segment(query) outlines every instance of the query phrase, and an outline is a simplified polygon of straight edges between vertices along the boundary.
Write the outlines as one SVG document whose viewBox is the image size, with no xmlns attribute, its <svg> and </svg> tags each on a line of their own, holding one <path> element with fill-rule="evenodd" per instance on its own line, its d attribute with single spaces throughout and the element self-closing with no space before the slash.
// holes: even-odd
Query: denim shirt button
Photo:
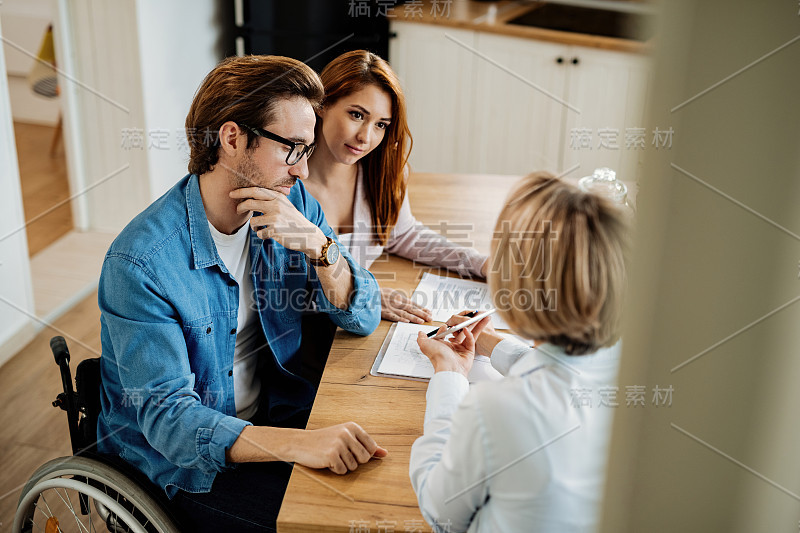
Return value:
<svg viewBox="0 0 800 533">
<path fill-rule="evenodd" d="M 236 328 L 232 328 L 230 331 L 231 336 L 232 335 L 236 334 Z"/>
<path fill-rule="evenodd" d="M 228 372 L 229 377 L 233 375 L 233 370 L 229 370 L 229 374 Z"/>
<path fill-rule="evenodd" d="M 212 330 L 211 326 L 210 328 L 209 326 L 206 331 L 206 334 L 210 334 Z"/>
</svg>

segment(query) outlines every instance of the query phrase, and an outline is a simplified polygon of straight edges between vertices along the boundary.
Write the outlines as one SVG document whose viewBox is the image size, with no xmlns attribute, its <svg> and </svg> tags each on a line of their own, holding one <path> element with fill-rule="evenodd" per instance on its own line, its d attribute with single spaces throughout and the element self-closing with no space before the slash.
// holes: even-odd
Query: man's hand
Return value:
<svg viewBox="0 0 800 533">
<path fill-rule="evenodd" d="M 504 339 L 493 327 L 491 316 L 485 318 L 486 324 L 476 338 L 475 350 L 477 355 L 484 355 L 490 357 L 495 346 Z M 456 315 L 451 316 L 446 323 L 449 328 L 469 319 L 466 315 L 471 312 L 465 310 Z"/>
<path fill-rule="evenodd" d="M 260 238 L 265 239 L 271 238 L 286 248 L 304 253 L 310 258 L 315 260 L 321 258 L 321 250 L 327 239 L 322 230 L 301 214 L 285 195 L 268 189 L 256 187 L 251 187 L 233 190 L 230 194 L 230 198 L 243 200 L 237 205 L 237 212 L 241 214 L 256 211 L 264 214 L 251 217 L 250 224 Z"/>
<path fill-rule="evenodd" d="M 471 369 L 475 354 L 475 335 L 479 336 L 488 323 L 489 316 L 480 321 L 456 332 L 450 340 L 441 340 L 428 338 L 424 332 L 418 332 L 418 344 L 421 350 L 431 361 L 435 372 L 448 371 L 458 372 L 466 377 Z M 447 326 L 441 326 L 440 332 L 445 330 Z"/>
<path fill-rule="evenodd" d="M 337 474 L 343 474 L 355 470 L 359 465 L 367 462 L 373 457 L 381 458 L 388 455 L 388 451 L 381 447 L 354 421 L 316 430 L 304 430 L 296 436 L 293 448 L 291 453 L 293 461 L 312 468 L 327 468 Z"/>
<path fill-rule="evenodd" d="M 313 468 L 327 468 L 338 474 L 344 474 L 369 461 L 371 457 L 382 458 L 389 453 L 377 444 L 359 425 L 353 422 L 349 422 L 317 430 L 305 430 L 265 426 L 246 426 L 234 443 L 226 452 L 226 461 L 234 463 L 280 461 L 294 462 Z"/>
<path fill-rule="evenodd" d="M 315 260 L 320 259 L 323 245 L 327 243 L 327 238 L 320 228 L 307 219 L 283 194 L 267 189 L 255 187 L 232 190 L 229 197 L 242 200 L 237 206 L 237 212 L 241 214 L 256 211 L 264 214 L 250 218 L 250 225 L 262 239 L 271 238 L 286 248 L 304 253 L 309 258 Z M 332 304 L 343 311 L 348 308 L 353 288 L 353 281 L 350 268 L 346 260 L 339 260 L 332 266 L 315 268 L 325 295 Z"/>
<path fill-rule="evenodd" d="M 397 322 L 410 322 L 421 324 L 433 320 L 432 313 L 428 309 L 418 306 L 400 291 L 384 287 L 381 287 L 381 319 Z"/>
</svg>

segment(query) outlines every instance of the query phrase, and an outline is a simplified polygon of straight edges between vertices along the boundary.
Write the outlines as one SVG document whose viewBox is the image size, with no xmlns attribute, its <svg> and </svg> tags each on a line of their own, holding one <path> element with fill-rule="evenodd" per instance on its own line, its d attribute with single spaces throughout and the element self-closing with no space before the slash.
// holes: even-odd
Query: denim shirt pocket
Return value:
<svg viewBox="0 0 800 533">
<path fill-rule="evenodd" d="M 212 383 L 216 378 L 217 370 L 216 365 L 211 362 L 216 361 L 214 340 L 217 324 L 214 323 L 213 317 L 209 315 L 185 322 L 182 327 L 184 337 L 188 354 L 191 371 L 195 374 L 196 386 L 203 383 Z"/>
<path fill-rule="evenodd" d="M 209 338 L 213 333 L 213 317 L 209 315 L 192 320 L 184 323 L 182 327 L 184 335 L 188 343 L 189 339 L 203 339 L 207 337 Z"/>
</svg>

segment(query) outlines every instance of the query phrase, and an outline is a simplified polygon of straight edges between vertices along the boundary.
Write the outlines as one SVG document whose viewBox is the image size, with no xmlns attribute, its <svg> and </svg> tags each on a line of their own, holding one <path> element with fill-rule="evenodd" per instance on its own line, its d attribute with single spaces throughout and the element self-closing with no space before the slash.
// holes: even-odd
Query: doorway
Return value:
<svg viewBox="0 0 800 533">
<path fill-rule="evenodd" d="M 20 181 L 25 217 L 29 256 L 33 257 L 56 242 L 74 229 L 72 214 L 69 202 L 70 192 L 61 131 L 58 125 L 39 124 L 14 120 L 14 129 L 20 176 Z"/>
<path fill-rule="evenodd" d="M 19 171 L 24 223 L 13 232 L 25 230 L 28 249 L 35 322 L 40 325 L 49 323 L 87 295 L 96 287 L 103 257 L 114 235 L 87 231 L 79 225 L 73 212 L 76 194 L 70 182 L 68 159 L 69 133 L 66 128 L 62 129 L 62 96 L 57 95 L 55 80 L 42 91 L 34 74 L 43 64 L 48 27 L 55 19 L 55 4 L 50 2 L 22 2 L 13 0 L 2 5 L 3 42 L 9 97 Z M 50 97 L 41 96 L 50 91 Z"/>
</svg>

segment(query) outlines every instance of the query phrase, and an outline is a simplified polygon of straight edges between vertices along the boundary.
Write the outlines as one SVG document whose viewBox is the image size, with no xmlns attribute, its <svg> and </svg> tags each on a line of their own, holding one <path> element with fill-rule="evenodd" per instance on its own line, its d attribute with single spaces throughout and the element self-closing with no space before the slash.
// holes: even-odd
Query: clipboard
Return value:
<svg viewBox="0 0 800 533">
<path fill-rule="evenodd" d="M 430 377 L 418 377 L 401 374 L 386 373 L 378 371 L 397 328 L 397 323 L 393 323 L 386 336 L 370 370 L 370 375 L 377 377 L 391 378 L 425 382 L 430 382 Z M 502 379 L 502 375 L 492 367 L 488 357 L 481 355 L 476 355 L 468 380 L 471 384 L 483 380 L 497 380 Z"/>
<path fill-rule="evenodd" d="M 397 323 L 393 323 L 390 328 L 385 338 L 373 364 L 370 371 L 370 375 L 377 377 L 384 377 L 424 382 L 428 382 L 429 378 L 414 377 L 410 376 L 394 374 L 384 373 L 378 371 L 391 340 L 397 327 Z"/>
</svg>

